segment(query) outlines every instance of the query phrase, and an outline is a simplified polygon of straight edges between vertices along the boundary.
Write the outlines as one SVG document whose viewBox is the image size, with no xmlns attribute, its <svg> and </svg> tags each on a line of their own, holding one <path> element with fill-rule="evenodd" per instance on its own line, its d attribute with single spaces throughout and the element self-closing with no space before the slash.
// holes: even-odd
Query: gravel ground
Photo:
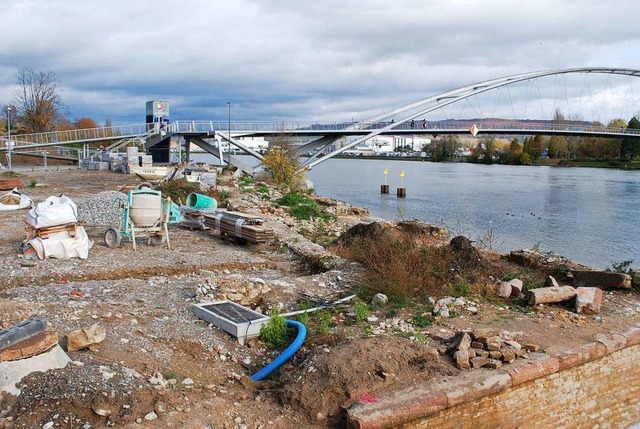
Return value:
<svg viewBox="0 0 640 429">
<path fill-rule="evenodd" d="M 315 415 L 285 403 L 277 376 L 271 381 L 254 383 L 247 377 L 276 355 L 260 341 L 251 340 L 244 347 L 229 335 L 195 317 L 190 310 L 191 304 L 227 298 L 268 314 L 274 307 L 286 312 L 336 300 L 352 293 L 358 286 L 359 266 L 345 261 L 299 235 L 297 228 L 314 228 L 310 222 L 297 224 L 279 208 L 275 210 L 257 194 L 241 193 L 229 185 L 218 187 L 233 193 L 232 203 L 239 209 L 264 216 L 277 235 L 278 242 L 259 246 L 241 246 L 221 240 L 209 232 L 170 228 L 171 249 L 140 242 L 136 252 L 126 239 L 119 248 L 109 249 L 102 243 L 106 224 L 119 223 L 113 203 L 123 185 L 137 184 L 131 177 L 110 172 L 54 171 L 28 173 L 23 182 L 36 181 L 40 186 L 21 190 L 37 202 L 62 193 L 75 200 L 89 236 L 95 243 L 87 259 L 27 261 L 18 252 L 24 233 L 23 213 L 0 213 L 0 265 L 4 268 L 0 291 L 0 329 L 32 316 L 44 317 L 61 338 L 71 331 L 98 323 L 106 329 L 107 339 L 96 349 L 68 353 L 73 362 L 63 370 L 32 374 L 23 381 L 20 398 L 0 397 L 0 429 L 34 428 L 145 427 L 229 428 L 244 429 L 341 427 L 339 416 Z M 331 373 L 308 373 L 310 365 L 327 352 L 338 361 L 374 362 L 384 350 L 385 335 L 403 336 L 401 346 L 411 350 L 411 341 L 426 342 L 428 346 L 443 347 L 437 339 L 462 329 L 488 328 L 518 332 L 523 339 L 543 345 L 543 349 L 557 349 L 590 340 L 598 332 L 620 332 L 640 322 L 640 307 L 637 292 L 606 293 L 601 315 L 580 317 L 559 306 L 546 306 L 527 315 L 493 299 L 468 301 L 473 310 L 460 311 L 457 317 L 438 320 L 426 329 L 413 326 L 410 308 L 375 310 L 363 325 L 355 325 L 349 304 L 332 316 L 330 333 L 312 336 L 286 369 L 288 380 L 328 379 Z M 325 228 L 335 236 L 367 213 L 340 203 L 333 208 L 341 214 Z M 378 347 L 351 348 L 344 340 L 374 338 Z M 356 350 L 371 349 L 370 355 Z"/>
</svg>

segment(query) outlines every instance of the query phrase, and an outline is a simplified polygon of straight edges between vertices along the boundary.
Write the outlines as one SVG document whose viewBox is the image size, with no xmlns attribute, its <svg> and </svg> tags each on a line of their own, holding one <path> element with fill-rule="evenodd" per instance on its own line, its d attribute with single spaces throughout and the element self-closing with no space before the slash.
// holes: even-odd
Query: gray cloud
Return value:
<svg viewBox="0 0 640 429">
<path fill-rule="evenodd" d="M 170 100 L 174 119 L 226 119 L 226 101 L 231 100 L 233 114 L 237 119 L 310 120 L 341 121 L 362 118 L 429 95 L 485 79 L 533 70 L 600 65 L 638 68 L 640 31 L 634 19 L 635 2 L 627 1 L 444 1 L 402 0 L 393 2 L 372 0 L 305 2 L 284 0 L 238 1 L 233 2 L 184 0 L 86 2 L 78 0 L 27 0 L 4 3 L 3 48 L 0 53 L 0 102 L 10 101 L 16 71 L 23 66 L 55 71 L 63 87 L 62 96 L 74 117 L 90 116 L 101 122 L 108 115 L 121 124 L 142 121 L 145 101 L 152 99 Z M 499 112 L 526 111 L 509 105 L 513 99 L 524 100 L 531 91 L 524 85 L 511 91 L 511 100 L 501 96 L 500 109 L 494 109 L 489 100 L 484 109 Z M 580 91 L 580 83 L 566 80 L 566 91 Z M 541 89 L 540 97 L 553 96 L 554 84 Z M 604 82 L 595 92 L 613 88 L 614 84 Z M 468 104 L 457 109 L 469 111 Z"/>
</svg>

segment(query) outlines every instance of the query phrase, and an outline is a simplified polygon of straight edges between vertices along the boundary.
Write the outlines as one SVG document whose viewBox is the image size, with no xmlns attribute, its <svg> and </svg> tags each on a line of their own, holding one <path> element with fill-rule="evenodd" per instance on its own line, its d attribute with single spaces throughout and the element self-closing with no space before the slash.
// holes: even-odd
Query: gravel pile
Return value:
<svg viewBox="0 0 640 429">
<path fill-rule="evenodd" d="M 122 192 L 114 191 L 105 191 L 86 198 L 84 201 L 77 204 L 78 210 L 78 220 L 86 223 L 90 225 L 99 225 L 118 226 L 122 225 L 122 221 L 123 211 L 118 200 L 126 202 L 128 196 Z"/>
</svg>

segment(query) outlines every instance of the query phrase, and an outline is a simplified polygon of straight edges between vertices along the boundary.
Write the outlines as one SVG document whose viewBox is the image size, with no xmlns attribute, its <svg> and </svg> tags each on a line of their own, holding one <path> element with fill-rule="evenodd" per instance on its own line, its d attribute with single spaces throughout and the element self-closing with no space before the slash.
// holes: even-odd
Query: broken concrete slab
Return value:
<svg viewBox="0 0 640 429">
<path fill-rule="evenodd" d="M 30 337 L 46 330 L 47 326 L 47 322 L 45 319 L 35 318 L 31 318 L 18 323 L 5 330 L 0 330 L 0 350 L 1 350 L 20 342 Z"/>
<path fill-rule="evenodd" d="M 627 274 L 602 271 L 578 270 L 573 270 L 572 272 L 574 279 L 574 285 L 581 287 L 597 287 L 605 290 L 612 289 L 630 289 L 632 286 L 632 277 Z"/>
<path fill-rule="evenodd" d="M 567 301 L 575 298 L 576 294 L 576 290 L 571 286 L 563 286 L 559 287 L 554 287 L 538 288 L 529 290 L 527 296 L 529 304 L 534 305 Z"/>
<path fill-rule="evenodd" d="M 0 362 L 27 358 L 35 356 L 48 350 L 58 343 L 58 338 L 57 333 L 50 331 L 45 331 L 32 336 L 22 341 L 0 351 Z"/>
<path fill-rule="evenodd" d="M 66 345 L 67 351 L 76 351 L 95 346 L 102 342 L 106 337 L 106 329 L 98 324 L 95 324 L 89 327 L 76 330 L 66 335 Z"/>
<path fill-rule="evenodd" d="M 34 372 L 45 372 L 52 369 L 57 369 L 66 367 L 71 360 L 58 344 L 46 352 L 26 359 L 4 362 L 0 362 L 0 392 L 6 392 L 13 395 L 18 396 L 21 392 L 16 386 L 24 377 Z"/>
<path fill-rule="evenodd" d="M 575 312 L 581 314 L 599 314 L 602 302 L 603 294 L 601 289 L 593 287 L 578 287 L 576 290 Z"/>
</svg>

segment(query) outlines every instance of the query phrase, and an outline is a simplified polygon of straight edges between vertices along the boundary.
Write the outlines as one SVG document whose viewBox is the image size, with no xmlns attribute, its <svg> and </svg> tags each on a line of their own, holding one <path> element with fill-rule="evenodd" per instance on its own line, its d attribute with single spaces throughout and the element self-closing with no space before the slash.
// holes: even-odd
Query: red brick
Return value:
<svg viewBox="0 0 640 429">
<path fill-rule="evenodd" d="M 607 348 L 603 343 L 597 342 L 590 343 L 563 353 L 558 354 L 556 357 L 559 362 L 559 372 L 600 358 L 607 354 Z"/>
<path fill-rule="evenodd" d="M 626 347 L 627 343 L 627 339 L 622 335 L 614 334 L 610 337 L 603 334 L 596 335 L 596 341 L 597 341 L 605 345 L 607 349 L 607 353 L 610 354 L 614 352 L 622 349 Z"/>
<path fill-rule="evenodd" d="M 635 346 L 636 345 L 640 344 L 640 328 L 632 328 L 623 334 L 627 340 L 627 347 Z"/>
<path fill-rule="evenodd" d="M 592 287 L 578 287 L 576 290 L 576 294 L 575 309 L 578 314 L 599 314 L 601 306 L 603 294 L 601 289 Z"/>
<path fill-rule="evenodd" d="M 527 362 L 525 363 L 516 365 L 508 369 L 508 373 L 512 380 L 512 386 L 516 386 L 523 383 L 537 379 L 544 376 L 544 370 L 541 364 L 537 362 Z"/>
</svg>

